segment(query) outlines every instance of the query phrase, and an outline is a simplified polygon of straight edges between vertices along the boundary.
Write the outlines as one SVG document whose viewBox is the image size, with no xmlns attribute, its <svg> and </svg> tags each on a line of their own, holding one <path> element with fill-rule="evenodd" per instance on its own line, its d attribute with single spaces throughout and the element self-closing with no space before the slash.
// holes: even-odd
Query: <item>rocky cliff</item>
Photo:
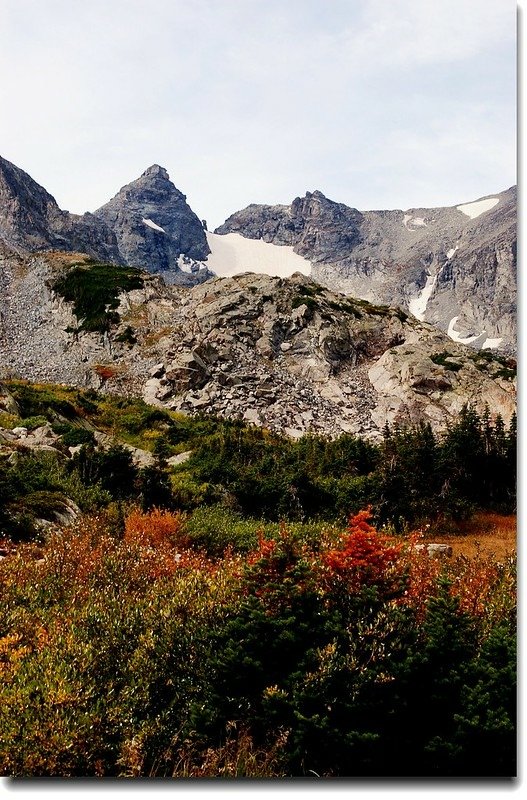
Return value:
<svg viewBox="0 0 527 800">
<path fill-rule="evenodd" d="M 53 253 L 28 257 L 0 256 L 3 304 L 0 322 L 0 361 L 4 373 L 39 381 L 62 382 L 144 397 L 150 403 L 187 412 L 207 412 L 236 417 L 296 436 L 309 431 L 336 434 L 344 430 L 378 438 L 385 422 L 405 424 L 428 420 L 439 430 L 456 417 L 465 402 L 482 412 L 485 406 L 509 420 L 515 406 L 514 363 L 495 359 L 489 352 L 476 353 L 398 309 L 350 299 L 322 287 L 300 273 L 287 279 L 251 274 L 215 279 L 192 288 L 169 286 L 156 276 L 143 274 L 142 287 L 121 294 L 112 327 L 99 333 L 82 330 L 72 305 L 57 292 L 58 278 L 74 268 L 90 269 L 90 262 L 80 255 Z"/>
<path fill-rule="evenodd" d="M 102 221 L 115 233 L 121 258 L 124 263 L 142 268 L 152 272 L 160 272 L 170 283 L 187 283 L 186 275 L 193 275 L 197 280 L 190 282 L 200 282 L 212 276 L 201 263 L 210 252 L 203 225 L 187 203 L 185 195 L 180 192 L 170 180 L 167 171 L 158 165 L 152 165 L 138 179 L 123 187 L 110 201 L 95 212 L 96 218 Z"/>
<path fill-rule="evenodd" d="M 51 195 L 19 168 L 0 158 L 0 241 L 7 250 L 23 253 L 52 249 L 83 252 L 104 261 L 134 266 L 162 275 L 167 283 L 192 286 L 213 278 L 215 271 L 226 276 L 247 271 L 290 274 L 294 258 L 304 265 L 301 269 L 327 288 L 372 302 L 399 307 L 421 321 L 430 322 L 455 341 L 479 349 L 494 349 L 511 356 L 516 350 L 516 188 L 451 208 L 416 208 L 405 211 L 361 211 L 330 200 L 317 190 L 287 205 L 252 205 L 234 214 L 208 238 L 202 224 L 162 167 L 154 164 L 94 214 L 74 215 L 60 209 Z"/>
<path fill-rule="evenodd" d="M 281 245 L 292 245 L 295 251 L 311 261 L 313 278 L 329 288 L 376 303 L 389 303 L 409 311 L 419 319 L 433 323 L 455 340 L 477 347 L 498 348 L 505 352 L 514 350 L 516 339 L 516 187 L 504 192 L 451 208 L 417 208 L 404 211 L 359 211 L 328 199 L 319 190 L 297 199 L 289 205 L 272 206 L 252 205 L 234 214 L 215 232 L 219 234 L 235 233 Z"/>
<path fill-rule="evenodd" d="M 80 251 L 102 259 L 122 263 L 115 236 L 105 223 L 98 220 L 91 214 L 75 215 L 60 209 L 52 196 L 21 169 L 0 157 L 0 240 L 6 246 L 17 251 L 33 251 L 55 249 Z"/>
<path fill-rule="evenodd" d="M 59 250 L 85 253 L 101 260 L 136 266 L 154 273 L 162 272 L 166 281 L 186 285 L 193 285 L 213 276 L 203 262 L 210 251 L 202 224 L 187 203 L 185 197 L 170 180 L 167 171 L 158 165 L 151 166 L 135 181 L 122 188 L 113 199 L 93 214 L 75 215 L 60 209 L 52 196 L 25 172 L 4 159 L 0 159 L 0 240 L 4 246 L 21 253 L 45 250 Z"/>
</svg>

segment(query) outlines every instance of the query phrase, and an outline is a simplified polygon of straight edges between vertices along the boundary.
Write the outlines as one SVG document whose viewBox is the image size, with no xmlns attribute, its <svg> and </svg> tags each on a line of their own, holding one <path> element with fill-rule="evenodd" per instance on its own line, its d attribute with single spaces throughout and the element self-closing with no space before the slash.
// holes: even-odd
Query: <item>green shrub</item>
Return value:
<svg viewBox="0 0 527 800">
<path fill-rule="evenodd" d="M 63 432 L 61 436 L 63 444 L 69 447 L 73 447 L 85 444 L 95 444 L 95 437 L 92 431 L 82 427 L 66 426 L 62 426 L 66 428 Z"/>
<path fill-rule="evenodd" d="M 23 419 L 18 423 L 20 427 L 24 427 L 31 431 L 43 426 L 47 424 L 48 420 L 42 415 L 28 417 Z"/>
<path fill-rule="evenodd" d="M 459 363 L 452 360 L 452 355 L 446 351 L 442 351 L 442 352 L 434 354 L 430 356 L 430 360 L 435 364 L 441 366 L 450 371 L 457 372 L 462 368 L 462 364 Z"/>
<path fill-rule="evenodd" d="M 220 505 L 214 506 L 198 506 L 189 517 L 185 525 L 185 531 L 195 547 L 205 550 L 209 555 L 219 556 L 229 547 L 239 551 L 247 551 L 256 546 L 258 538 L 258 530 L 261 525 L 258 520 L 249 519 L 232 510 Z"/>
<path fill-rule="evenodd" d="M 120 293 L 143 287 L 143 280 L 140 271 L 133 268 L 95 262 L 88 262 L 73 268 L 55 282 L 53 286 L 54 290 L 68 301 L 74 304 L 74 312 L 79 322 L 79 330 L 98 332 L 106 332 L 121 319 L 115 310 L 118 306 Z"/>
</svg>

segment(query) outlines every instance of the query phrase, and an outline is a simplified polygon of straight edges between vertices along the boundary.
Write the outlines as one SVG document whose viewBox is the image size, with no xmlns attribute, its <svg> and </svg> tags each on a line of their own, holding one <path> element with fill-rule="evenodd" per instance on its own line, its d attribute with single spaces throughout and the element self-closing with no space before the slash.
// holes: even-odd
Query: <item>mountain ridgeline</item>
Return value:
<svg viewBox="0 0 527 800">
<path fill-rule="evenodd" d="M 438 430 L 455 420 L 464 405 L 510 420 L 515 410 L 516 250 L 516 189 L 452 208 L 360 212 L 314 191 L 283 206 L 251 206 L 231 216 L 215 233 L 209 233 L 161 166 L 153 165 L 94 214 L 74 215 L 60 209 L 51 195 L 18 167 L 0 159 L 0 362 L 3 376 L 64 383 L 142 397 L 151 404 L 186 412 L 206 412 L 245 420 L 296 437 L 309 432 L 334 435 L 346 432 L 378 439 L 385 423 L 405 426 L 429 422 Z"/>
<path fill-rule="evenodd" d="M 374 303 L 396 306 L 444 331 L 453 340 L 475 348 L 496 349 L 507 355 L 516 352 L 516 202 L 516 186 L 505 191 L 453 207 L 363 212 L 328 199 L 320 191 L 308 192 L 288 205 L 252 205 L 231 215 L 214 233 L 221 235 L 237 234 L 246 240 L 259 240 L 280 247 L 286 246 L 305 259 L 314 280 L 332 290 Z M 92 214 L 75 215 L 60 209 L 52 196 L 21 169 L 0 158 L 0 240 L 9 247 L 30 252 L 49 249 L 82 252 L 96 258 L 161 274 L 166 282 L 191 286 L 215 277 L 207 262 L 211 249 L 204 226 L 162 166 L 152 165 L 137 179 L 121 189 L 114 198 Z M 246 271 L 259 271 L 248 261 Z"/>
<path fill-rule="evenodd" d="M 516 325 L 516 187 L 481 200 L 450 208 L 443 208 L 361 212 L 330 200 L 318 190 L 283 206 L 252 205 L 232 215 L 216 232 L 221 234 L 236 233 L 280 245 L 292 245 L 295 251 L 311 261 L 313 278 L 329 288 L 372 302 L 398 306 L 445 331 L 455 340 L 476 346 L 514 348 Z"/>
</svg>

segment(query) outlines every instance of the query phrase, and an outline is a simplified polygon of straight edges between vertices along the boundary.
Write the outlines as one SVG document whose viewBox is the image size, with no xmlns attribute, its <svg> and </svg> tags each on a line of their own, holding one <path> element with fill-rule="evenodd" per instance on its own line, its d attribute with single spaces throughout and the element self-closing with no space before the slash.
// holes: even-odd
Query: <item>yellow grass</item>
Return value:
<svg viewBox="0 0 527 800">
<path fill-rule="evenodd" d="M 517 542 L 516 515 L 502 515 L 490 512 L 481 512 L 476 514 L 469 520 L 463 522 L 439 524 L 428 534 L 432 541 L 452 545 L 454 557 L 462 555 L 472 558 L 481 557 L 485 558 L 492 557 L 501 560 L 516 552 Z"/>
</svg>

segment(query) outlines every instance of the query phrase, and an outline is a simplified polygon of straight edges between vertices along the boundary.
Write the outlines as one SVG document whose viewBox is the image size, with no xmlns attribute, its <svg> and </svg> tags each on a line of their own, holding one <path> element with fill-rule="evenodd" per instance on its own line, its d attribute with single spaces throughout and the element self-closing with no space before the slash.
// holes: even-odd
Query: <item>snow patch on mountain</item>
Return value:
<svg viewBox="0 0 527 800">
<path fill-rule="evenodd" d="M 155 223 L 150 219 L 146 218 L 142 218 L 142 222 L 150 228 L 159 232 L 166 233 L 164 229 Z"/>
<path fill-rule="evenodd" d="M 423 217 L 414 217 L 410 214 L 404 214 L 403 221 L 403 225 L 409 230 L 415 229 L 415 227 L 428 227 L 428 226 Z M 414 226 L 414 228 L 408 226 Z"/>
<path fill-rule="evenodd" d="M 456 209 L 473 219 L 494 207 L 499 202 L 499 198 L 493 197 L 480 200 L 470 203 L 457 206 Z"/>
<path fill-rule="evenodd" d="M 485 331 L 479 334 L 473 336 L 467 337 L 462 337 L 455 329 L 456 324 L 459 317 L 455 315 L 450 321 L 448 328 L 447 335 L 454 341 L 463 344 L 467 344 L 479 338 Z"/>
<path fill-rule="evenodd" d="M 487 348 L 491 349 L 499 347 L 502 341 L 502 338 L 487 338 L 483 343 L 481 347 L 481 349 L 487 349 Z"/>
<path fill-rule="evenodd" d="M 437 280 L 437 275 L 433 276 L 429 275 L 425 284 L 419 295 L 409 301 L 409 309 L 413 316 L 422 321 L 424 318 L 427 306 Z"/>
<path fill-rule="evenodd" d="M 219 234 L 206 232 L 207 241 L 211 251 L 206 262 L 206 267 L 220 277 L 227 277 L 247 272 L 261 273 L 277 277 L 288 277 L 297 272 L 307 275 L 311 275 L 311 263 L 294 252 L 292 246 L 270 244 L 262 240 L 248 239 L 237 233 Z"/>
</svg>

